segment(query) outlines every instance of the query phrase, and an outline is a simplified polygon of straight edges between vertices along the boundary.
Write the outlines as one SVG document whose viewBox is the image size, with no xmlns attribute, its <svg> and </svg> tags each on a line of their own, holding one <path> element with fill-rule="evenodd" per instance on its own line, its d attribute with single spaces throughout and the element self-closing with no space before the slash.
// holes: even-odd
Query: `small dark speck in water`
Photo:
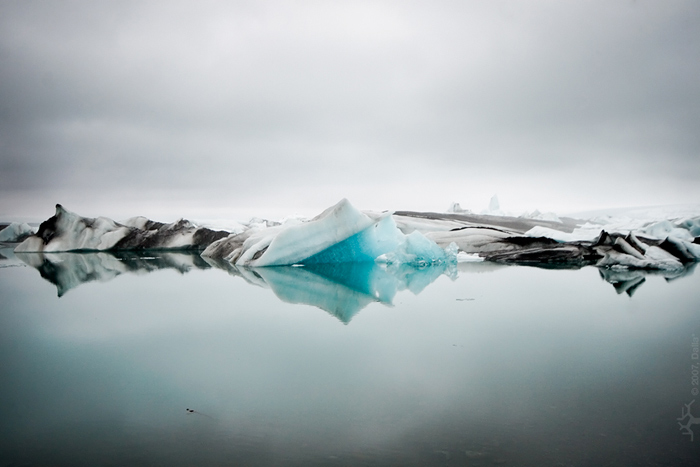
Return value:
<svg viewBox="0 0 700 467">
<path fill-rule="evenodd" d="M 459 298 L 455 300 L 459 301 L 473 301 L 476 299 L 472 298 Z"/>
<path fill-rule="evenodd" d="M 187 413 L 190 414 L 196 414 L 210 419 L 214 420 L 214 417 L 198 411 L 193 410 L 195 409 L 186 408 Z"/>
</svg>

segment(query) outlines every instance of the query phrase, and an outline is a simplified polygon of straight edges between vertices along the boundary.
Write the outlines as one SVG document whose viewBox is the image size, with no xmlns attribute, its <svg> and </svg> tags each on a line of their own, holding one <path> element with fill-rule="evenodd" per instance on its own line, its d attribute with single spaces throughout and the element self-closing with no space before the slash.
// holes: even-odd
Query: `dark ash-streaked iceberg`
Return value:
<svg viewBox="0 0 700 467">
<path fill-rule="evenodd" d="M 133 218 L 121 224 L 105 217 L 92 218 L 82 217 L 65 209 L 57 203 L 55 215 L 42 223 L 36 233 L 25 240 L 15 248 L 15 253 L 42 252 L 100 251 L 155 250 L 202 250 L 214 241 L 230 234 L 224 231 L 215 231 L 205 228 L 197 227 L 185 219 L 169 224 L 152 221 L 142 217 Z"/>
</svg>

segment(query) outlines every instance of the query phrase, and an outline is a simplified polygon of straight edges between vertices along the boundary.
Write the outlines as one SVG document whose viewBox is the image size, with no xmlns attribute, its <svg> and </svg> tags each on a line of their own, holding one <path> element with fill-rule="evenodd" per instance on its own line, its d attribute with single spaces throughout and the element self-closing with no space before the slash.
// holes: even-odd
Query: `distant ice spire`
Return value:
<svg viewBox="0 0 700 467">
<path fill-rule="evenodd" d="M 491 199 L 489 205 L 489 211 L 494 212 L 499 211 L 500 207 L 498 198 L 496 194 L 494 194 Z"/>
<path fill-rule="evenodd" d="M 446 212 L 451 213 L 459 213 L 464 211 L 458 202 L 453 202 L 449 207 Z"/>
</svg>

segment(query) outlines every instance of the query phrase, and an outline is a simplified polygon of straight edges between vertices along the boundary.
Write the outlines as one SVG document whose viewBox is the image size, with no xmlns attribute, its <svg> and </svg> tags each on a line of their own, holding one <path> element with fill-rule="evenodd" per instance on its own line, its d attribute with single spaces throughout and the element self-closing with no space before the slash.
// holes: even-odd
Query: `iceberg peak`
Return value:
<svg viewBox="0 0 700 467">
<path fill-rule="evenodd" d="M 493 212 L 501 210 L 500 209 L 500 205 L 497 194 L 494 194 L 491 199 L 489 205 L 489 211 Z"/>
</svg>

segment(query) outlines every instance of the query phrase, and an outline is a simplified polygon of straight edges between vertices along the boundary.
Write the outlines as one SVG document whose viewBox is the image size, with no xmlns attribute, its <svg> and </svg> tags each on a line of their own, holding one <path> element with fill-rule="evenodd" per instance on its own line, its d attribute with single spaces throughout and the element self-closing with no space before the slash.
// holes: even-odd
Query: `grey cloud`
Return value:
<svg viewBox="0 0 700 467">
<path fill-rule="evenodd" d="M 696 183 L 700 169 L 698 124 L 700 120 L 699 7 L 693 2 L 379 2 L 233 2 L 25 2 L 0 3 L 0 157 L 2 190 L 50 187 L 94 191 L 125 187 L 173 190 L 183 186 L 204 191 L 229 189 L 242 196 L 254 189 L 283 192 L 299 184 L 328 185 L 327 179 L 338 177 L 358 190 L 382 192 L 382 181 L 436 175 L 441 165 L 486 176 L 583 173 L 594 166 L 601 186 L 615 182 L 614 174 L 605 175 L 605 167 L 645 180 L 655 177 Z"/>
</svg>

